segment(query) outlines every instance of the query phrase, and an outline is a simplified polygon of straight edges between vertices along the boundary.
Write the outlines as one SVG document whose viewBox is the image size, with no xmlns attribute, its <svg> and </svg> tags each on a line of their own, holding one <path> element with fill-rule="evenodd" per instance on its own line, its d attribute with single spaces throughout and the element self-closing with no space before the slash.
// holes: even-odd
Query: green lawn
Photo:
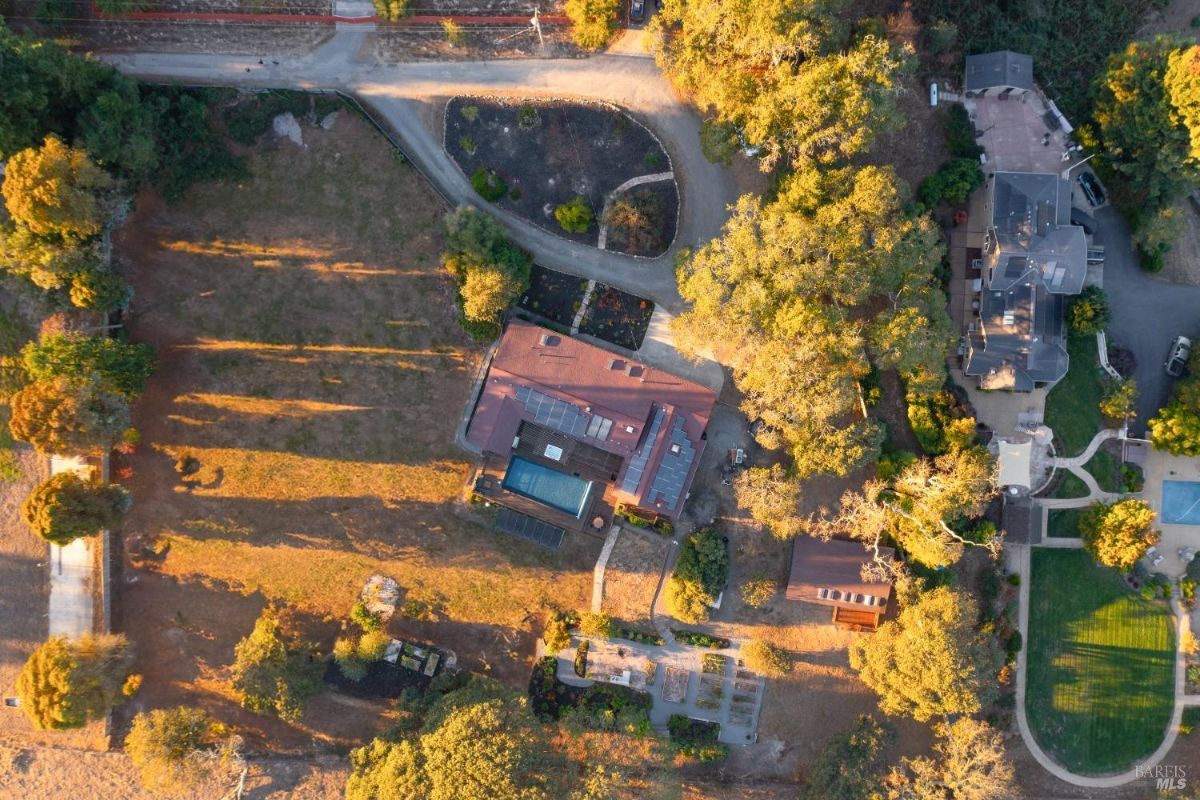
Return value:
<svg viewBox="0 0 1200 800">
<path fill-rule="evenodd" d="M 1101 417 L 1098 406 L 1102 394 L 1095 338 L 1091 336 L 1072 336 L 1069 341 L 1067 349 L 1070 357 L 1069 373 L 1051 391 L 1047 396 L 1044 419 L 1046 424 L 1053 429 L 1062 445 L 1063 452 L 1058 455 L 1068 457 L 1081 453 L 1101 427 Z"/>
<path fill-rule="evenodd" d="M 1048 511 L 1047 524 L 1047 536 L 1054 538 L 1079 538 L 1080 534 L 1078 526 L 1080 518 L 1085 508 L 1073 508 L 1071 509 L 1052 509 Z"/>
<path fill-rule="evenodd" d="M 1093 476 L 1102 490 L 1109 492 L 1122 492 L 1122 485 L 1121 466 L 1119 460 L 1105 450 L 1101 449 L 1083 466 L 1085 470 Z"/>
<path fill-rule="evenodd" d="M 1127 769 L 1159 746 L 1173 709 L 1174 637 L 1167 607 L 1146 601 L 1125 587 L 1116 571 L 1098 567 L 1083 551 L 1037 548 L 1032 551 L 1026 706 L 1029 724 L 1040 746 L 1066 768 L 1081 774 L 1103 774 Z"/>
<path fill-rule="evenodd" d="M 1072 472 L 1064 468 L 1060 472 L 1059 482 L 1050 496 L 1056 499 L 1069 499 L 1086 497 L 1090 494 L 1087 486 L 1081 479 Z"/>
</svg>

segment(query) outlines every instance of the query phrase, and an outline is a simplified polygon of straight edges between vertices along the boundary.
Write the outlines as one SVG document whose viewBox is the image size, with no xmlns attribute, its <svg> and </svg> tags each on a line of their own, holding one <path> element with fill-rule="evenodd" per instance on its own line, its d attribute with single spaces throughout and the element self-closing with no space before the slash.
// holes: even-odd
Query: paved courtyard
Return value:
<svg viewBox="0 0 1200 800">
<path fill-rule="evenodd" d="M 588 679 L 581 679 L 574 672 L 575 647 L 566 648 L 558 653 L 558 677 L 565 683 L 576 686 L 588 686 L 603 680 L 650 693 L 653 701 L 650 718 L 655 729 L 665 731 L 670 715 L 677 714 L 721 724 L 720 741 L 730 745 L 747 745 L 756 741 L 766 679 L 737 665 L 738 647 L 721 650 L 692 648 L 670 641 L 663 646 L 635 644 L 621 640 L 589 639 Z M 720 674 L 703 672 L 703 657 L 707 654 L 722 657 L 724 670 Z"/>
<path fill-rule="evenodd" d="M 1200 552 L 1200 524 L 1171 524 L 1162 522 L 1163 481 L 1181 481 L 1200 482 L 1200 459 L 1174 456 L 1148 448 L 1144 469 L 1146 483 L 1141 497 L 1154 509 L 1159 518 L 1156 525 L 1161 534 L 1161 540 L 1157 547 L 1164 560 L 1154 570 L 1176 579 L 1184 574 L 1188 566 L 1179 556 L 1179 550 L 1188 546 Z"/>
</svg>

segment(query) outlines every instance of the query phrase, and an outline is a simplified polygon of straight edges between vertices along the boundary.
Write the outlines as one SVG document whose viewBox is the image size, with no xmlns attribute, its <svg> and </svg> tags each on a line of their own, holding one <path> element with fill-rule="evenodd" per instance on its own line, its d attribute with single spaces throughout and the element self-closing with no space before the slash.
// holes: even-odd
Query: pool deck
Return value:
<svg viewBox="0 0 1200 800">
<path fill-rule="evenodd" d="M 603 532 L 611 525 L 615 504 L 609 496 L 611 489 L 605 484 L 598 482 L 593 486 L 584 512 L 577 517 L 516 492 L 504 488 L 502 483 L 508 464 L 508 460 L 488 455 L 484 460 L 472 481 L 475 492 L 481 496 L 499 504 L 570 531 L 592 534 L 603 538 Z M 602 525 L 596 529 L 592 523 L 597 516 L 602 518 Z"/>
<path fill-rule="evenodd" d="M 1163 562 L 1152 569 L 1176 579 L 1185 574 L 1187 565 L 1177 555 L 1181 548 L 1190 546 L 1200 551 L 1200 525 L 1162 523 L 1161 518 L 1163 497 L 1162 493 L 1164 481 L 1183 481 L 1200 482 L 1200 458 L 1174 456 L 1155 450 L 1150 450 L 1144 463 L 1145 486 L 1141 496 L 1160 517 L 1157 526 L 1161 534 L 1158 550 L 1164 557 Z"/>
</svg>

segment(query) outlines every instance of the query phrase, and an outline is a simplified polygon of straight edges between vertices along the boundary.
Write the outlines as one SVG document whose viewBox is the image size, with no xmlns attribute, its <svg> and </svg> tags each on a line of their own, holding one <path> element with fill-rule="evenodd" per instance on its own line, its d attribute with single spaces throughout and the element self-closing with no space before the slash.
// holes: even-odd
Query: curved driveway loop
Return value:
<svg viewBox="0 0 1200 800">
<path fill-rule="evenodd" d="M 680 188 L 680 220 L 676 246 L 656 259 L 637 259 L 571 242 L 535 228 L 501 209 L 489 209 L 504 221 L 515 241 L 532 252 L 537 263 L 603 282 L 648 297 L 676 314 L 683 308 L 674 280 L 674 248 L 702 244 L 718 235 L 737 193 L 729 170 L 706 161 L 699 148 L 699 117 L 680 101 L 650 56 L 607 54 L 584 59 L 469 62 L 426 62 L 385 65 L 359 58 L 366 30 L 341 27 L 333 39 L 306 57 L 277 59 L 254 56 L 143 53 L 106 55 L 104 59 L 126 74 L 142 78 L 260 88 L 336 89 L 355 94 L 389 123 L 404 141 L 408 154 L 452 202 L 485 205 L 422 121 L 421 106 L 453 95 L 513 92 L 567 98 L 573 97 L 612 101 L 646 121 L 668 150 Z"/>
</svg>

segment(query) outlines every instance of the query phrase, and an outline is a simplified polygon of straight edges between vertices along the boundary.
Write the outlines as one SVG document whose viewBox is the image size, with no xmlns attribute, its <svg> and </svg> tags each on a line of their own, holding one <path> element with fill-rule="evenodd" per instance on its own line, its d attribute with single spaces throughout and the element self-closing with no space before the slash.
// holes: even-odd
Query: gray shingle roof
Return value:
<svg viewBox="0 0 1200 800">
<path fill-rule="evenodd" d="M 1010 51 L 997 51 L 967 56 L 965 72 L 965 91 L 980 91 L 992 88 L 1012 88 L 1026 90 L 1033 88 L 1033 60 L 1031 56 Z"/>
</svg>

